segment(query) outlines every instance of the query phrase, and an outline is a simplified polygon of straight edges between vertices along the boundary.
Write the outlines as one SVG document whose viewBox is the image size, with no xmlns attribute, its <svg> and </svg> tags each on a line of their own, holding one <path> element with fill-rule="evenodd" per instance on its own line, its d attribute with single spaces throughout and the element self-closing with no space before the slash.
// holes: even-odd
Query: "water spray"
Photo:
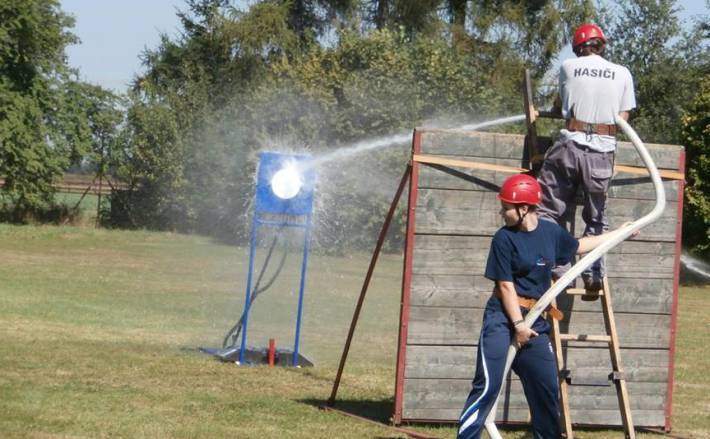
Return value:
<svg viewBox="0 0 710 439">
<path fill-rule="evenodd" d="M 631 126 L 622 117 L 616 116 L 615 122 L 629 138 L 639 154 L 648 170 L 656 193 L 656 203 L 651 212 L 641 218 L 630 223 L 610 233 L 608 239 L 580 260 L 564 275 L 538 300 L 525 317 L 523 325 L 530 327 L 552 302 L 572 281 L 597 260 L 617 245 L 631 236 L 637 231 L 655 221 L 660 217 L 665 207 L 665 194 L 660 176 L 657 168 L 645 146 Z M 493 439 L 503 439 L 495 424 L 495 419 L 500 392 L 486 419 L 485 426 L 489 436 Z M 509 371 L 517 352 L 515 341 L 513 340 L 509 348 L 504 372 L 502 376 L 504 380 Z M 501 384 L 501 393 L 504 388 Z"/>
<path fill-rule="evenodd" d="M 706 263 L 699 259 L 693 257 L 687 254 L 681 254 L 681 261 L 684 267 L 695 275 L 701 278 L 705 281 L 710 281 L 710 264 Z"/>
<path fill-rule="evenodd" d="M 412 134 L 408 132 L 389 136 L 376 138 L 371 140 L 363 141 L 344 147 L 340 148 L 335 151 L 310 160 L 303 169 L 313 168 L 334 160 L 343 159 L 363 152 L 375 150 L 399 144 L 403 144 L 411 142 Z M 463 125 L 451 129 L 466 131 L 472 131 L 493 126 L 525 120 L 525 114 L 520 115 L 505 117 L 483 122 Z"/>
<path fill-rule="evenodd" d="M 407 142 L 411 139 L 411 133 L 403 133 L 356 143 L 316 158 L 302 155 L 293 155 L 270 152 L 259 152 L 259 166 L 257 180 L 255 210 L 252 223 L 246 293 L 244 309 L 239 319 L 224 338 L 222 349 L 201 348 L 202 351 L 209 353 L 224 361 L 233 361 L 239 364 L 257 363 L 273 355 L 273 348 L 268 351 L 264 349 L 255 351 L 247 346 L 249 316 L 252 304 L 257 296 L 271 286 L 278 276 L 285 261 L 285 252 L 275 272 L 265 286 L 261 287 L 261 283 L 275 247 L 283 230 L 289 227 L 304 228 L 303 259 L 301 273 L 293 351 L 287 353 L 291 358 L 293 367 L 302 364 L 313 365 L 299 354 L 300 340 L 300 332 L 306 271 L 310 240 L 311 219 L 313 206 L 313 194 L 315 182 L 315 168 L 334 160 L 344 159 L 357 154 Z M 253 277 L 257 230 L 261 226 L 277 227 L 278 231 L 270 246 L 265 260 L 254 284 Z M 524 120 L 526 115 L 516 115 L 478 123 L 459 126 L 458 130 L 470 131 Z"/>
</svg>

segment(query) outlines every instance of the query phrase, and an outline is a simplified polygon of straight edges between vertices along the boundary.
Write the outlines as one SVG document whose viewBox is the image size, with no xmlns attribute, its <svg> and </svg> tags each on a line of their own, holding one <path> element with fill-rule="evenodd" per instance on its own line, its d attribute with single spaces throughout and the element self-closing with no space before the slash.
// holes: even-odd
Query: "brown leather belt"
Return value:
<svg viewBox="0 0 710 439">
<path fill-rule="evenodd" d="M 572 118 L 566 121 L 566 129 L 570 131 L 579 131 L 584 132 L 588 134 L 594 134 L 612 136 L 616 136 L 617 131 L 617 127 L 613 124 L 609 125 L 605 124 L 596 124 L 584 122 L 576 119 Z"/>
<path fill-rule="evenodd" d="M 520 306 L 526 309 L 530 309 L 534 306 L 537 301 L 536 299 L 522 297 L 518 295 L 518 301 Z M 551 315 L 550 316 L 556 320 L 563 320 L 564 316 L 563 312 L 551 305 L 544 310 Z"/>
</svg>

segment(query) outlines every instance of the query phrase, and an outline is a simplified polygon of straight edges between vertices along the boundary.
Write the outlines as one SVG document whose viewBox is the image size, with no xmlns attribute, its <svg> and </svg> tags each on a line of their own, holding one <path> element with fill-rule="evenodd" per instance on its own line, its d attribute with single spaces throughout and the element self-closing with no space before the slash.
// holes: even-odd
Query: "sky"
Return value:
<svg viewBox="0 0 710 439">
<path fill-rule="evenodd" d="M 179 32 L 179 20 L 176 13 L 179 9 L 185 9 L 183 0 L 61 0 L 62 11 L 75 17 L 76 23 L 72 31 L 82 42 L 77 45 L 69 46 L 66 51 L 70 66 L 79 69 L 81 79 L 99 85 L 117 92 L 125 92 L 136 73 L 142 71 L 140 55 L 146 48 L 153 49 L 158 46 L 161 32 L 176 38 Z M 686 18 L 709 13 L 705 0 L 681 0 L 676 3 L 684 8 L 681 18 Z M 571 48 L 561 54 L 562 59 L 572 55 Z"/>
<path fill-rule="evenodd" d="M 72 32 L 82 41 L 77 45 L 69 46 L 66 50 L 70 66 L 79 69 L 81 79 L 118 92 L 126 91 L 136 72 L 142 71 L 140 55 L 146 48 L 152 49 L 158 47 L 161 32 L 174 37 L 178 35 L 179 20 L 176 14 L 178 8 L 184 9 L 184 0 L 61 0 L 61 8 L 65 13 L 74 16 L 76 22 Z"/>
</svg>

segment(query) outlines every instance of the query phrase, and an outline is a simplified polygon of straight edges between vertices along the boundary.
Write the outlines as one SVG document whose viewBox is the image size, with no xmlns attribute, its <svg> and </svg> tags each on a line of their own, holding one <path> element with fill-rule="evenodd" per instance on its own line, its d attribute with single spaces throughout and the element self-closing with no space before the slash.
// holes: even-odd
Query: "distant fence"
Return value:
<svg viewBox="0 0 710 439">
<path fill-rule="evenodd" d="M 79 194 L 90 193 L 96 195 L 109 195 L 115 190 L 125 190 L 129 187 L 127 184 L 114 181 L 109 181 L 104 178 L 101 182 L 97 179 L 89 176 L 75 175 L 65 175 L 62 179 L 53 183 L 52 186 L 57 192 L 64 193 L 70 193 Z M 0 177 L 0 187 L 4 187 L 5 183 L 5 179 Z"/>
</svg>

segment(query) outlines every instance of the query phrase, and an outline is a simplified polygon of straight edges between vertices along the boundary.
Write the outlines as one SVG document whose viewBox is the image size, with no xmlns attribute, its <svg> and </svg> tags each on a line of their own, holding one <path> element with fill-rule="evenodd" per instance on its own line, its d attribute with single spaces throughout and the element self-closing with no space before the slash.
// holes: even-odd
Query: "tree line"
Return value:
<svg viewBox="0 0 710 439">
<path fill-rule="evenodd" d="M 180 25 L 178 36 L 162 35 L 160 43 L 142 54 L 143 69 L 124 96 L 81 81 L 67 64 L 64 48 L 78 41 L 71 31 L 74 19 L 63 12 L 57 0 L 5 0 L 0 7 L 0 175 L 6 180 L 1 193 L 3 216 L 14 221 L 45 217 L 57 208 L 51 184 L 65 172 L 100 173 L 128 185 L 128 190 L 115 192 L 101 219 L 108 225 L 202 233 L 238 242 L 246 230 L 257 152 L 268 147 L 325 153 L 364 139 L 401 132 L 428 121 L 450 124 L 520 113 L 523 70 L 529 69 L 537 84 L 555 83 L 554 61 L 579 23 L 592 20 L 602 25 L 610 42 L 606 57 L 630 68 L 636 82 L 638 107 L 630 121 L 645 141 L 681 144 L 687 147 L 687 185 L 684 223 L 686 244 L 700 254 L 710 255 L 710 165 L 708 157 L 708 20 L 684 26 L 679 20 L 675 0 L 628 0 L 611 4 L 589 1 L 445 0 L 261 0 L 243 8 L 228 0 L 186 0 L 178 14 Z M 326 249 L 369 247 L 386 208 L 407 152 L 401 147 L 364 156 L 365 175 L 349 172 L 353 166 L 335 164 L 322 171 L 322 205 L 317 243 Z M 551 100 L 551 91 L 540 86 L 541 101 Z M 390 244 L 401 240 L 401 220 Z"/>
</svg>

